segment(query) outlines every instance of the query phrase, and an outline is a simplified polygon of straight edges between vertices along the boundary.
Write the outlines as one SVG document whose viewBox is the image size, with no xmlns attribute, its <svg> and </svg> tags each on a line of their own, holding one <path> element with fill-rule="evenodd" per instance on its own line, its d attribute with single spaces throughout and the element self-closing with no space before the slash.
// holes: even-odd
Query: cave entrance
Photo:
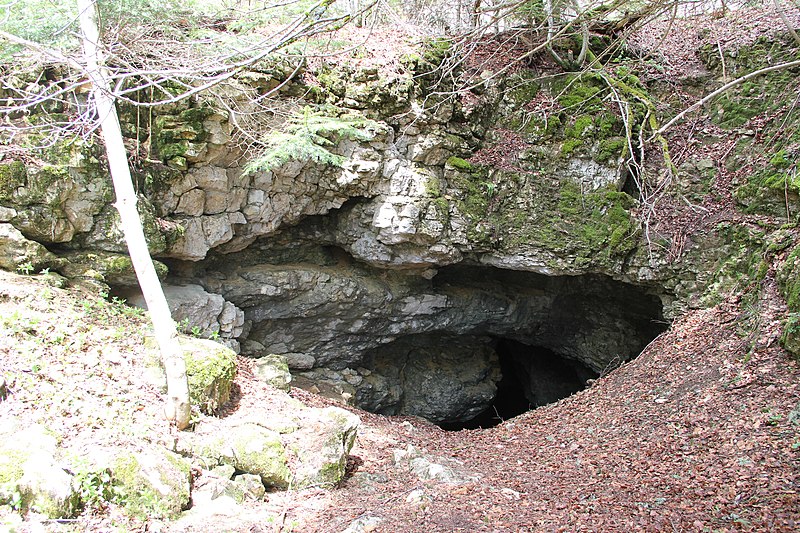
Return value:
<svg viewBox="0 0 800 533">
<path fill-rule="evenodd" d="M 453 431 L 494 427 L 502 422 L 536 408 L 569 396 L 585 388 L 588 380 L 598 377 L 597 373 L 582 363 L 566 358 L 545 347 L 530 345 L 509 338 L 495 338 L 493 344 L 498 357 L 502 377 L 497 384 L 497 393 L 489 407 L 470 420 L 462 422 L 451 422 L 439 424 L 442 429 Z"/>
</svg>

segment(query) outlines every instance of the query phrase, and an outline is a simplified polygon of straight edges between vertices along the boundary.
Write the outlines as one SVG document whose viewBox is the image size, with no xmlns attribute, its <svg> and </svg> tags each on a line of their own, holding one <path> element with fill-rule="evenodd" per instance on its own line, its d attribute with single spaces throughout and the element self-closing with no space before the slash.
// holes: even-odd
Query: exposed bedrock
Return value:
<svg viewBox="0 0 800 533">
<path fill-rule="evenodd" d="M 308 154 L 270 165 L 249 165 L 260 150 L 244 153 L 229 113 L 203 99 L 155 109 L 152 129 L 138 132 L 140 139 L 150 138 L 150 158 L 136 176 L 143 227 L 174 315 L 187 333 L 217 339 L 247 355 L 281 363 L 278 374 L 285 385 L 284 357 L 297 383 L 329 390 L 375 412 L 417 414 L 443 424 L 465 422 L 502 401 L 524 408 L 548 403 L 583 387 L 588 379 L 634 356 L 683 309 L 696 304 L 709 285 L 722 294 L 726 287 L 717 274 L 727 262 L 746 265 L 754 255 L 736 227 L 673 241 L 638 219 L 643 207 L 627 166 L 626 123 L 608 110 L 608 83 L 596 76 L 562 75 L 544 83 L 531 72 L 500 77 L 474 96 L 475 102 L 431 99 L 417 65 L 389 77 L 350 69 L 318 70 L 320 86 L 308 92 L 299 78 L 285 95 L 316 95 L 314 102 L 285 101 L 291 120 L 313 116 L 338 125 L 317 147 L 337 164 L 321 162 Z M 98 146 L 65 141 L 47 167 L 12 160 L 0 163 L 0 223 L 9 224 L 4 268 L 53 269 L 70 278 L 102 283 L 135 304 L 136 284 Z M 227 87 L 233 100 L 244 105 L 261 95 L 262 74 L 244 73 Z M 553 102 L 552 116 L 541 122 L 529 112 L 541 101 Z M 275 128 L 271 114 L 255 125 L 267 132 Z M 344 125 L 349 116 L 359 128 L 354 137 Z M 312 105 L 325 101 L 341 109 Z"/>
<path fill-rule="evenodd" d="M 533 359 L 520 355 L 526 348 L 550 351 L 566 364 L 580 369 L 576 375 L 579 383 L 634 356 L 663 329 L 661 300 L 644 289 L 612 279 L 606 275 L 552 276 L 465 264 L 443 267 L 430 279 L 398 271 L 376 269 L 356 262 L 344 251 L 335 247 L 311 246 L 282 253 L 283 264 L 251 264 L 254 255 L 226 256 L 217 264 L 211 263 L 202 278 L 207 290 L 214 292 L 244 311 L 250 330 L 244 349 L 248 355 L 285 354 L 293 370 L 317 384 L 327 382 L 368 410 L 389 414 L 414 414 L 442 423 L 469 420 L 491 405 L 503 375 L 499 358 L 508 357 L 520 372 L 532 374 L 521 388 L 532 406 L 563 397 L 546 392 L 536 376 L 548 378 L 549 366 L 536 370 Z"/>
</svg>

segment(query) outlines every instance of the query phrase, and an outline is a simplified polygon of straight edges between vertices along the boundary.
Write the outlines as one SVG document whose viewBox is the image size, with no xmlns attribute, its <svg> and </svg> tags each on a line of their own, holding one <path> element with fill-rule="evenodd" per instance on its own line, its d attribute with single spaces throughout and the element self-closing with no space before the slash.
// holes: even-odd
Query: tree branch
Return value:
<svg viewBox="0 0 800 533">
<path fill-rule="evenodd" d="M 648 142 L 653 140 L 664 133 L 667 129 L 686 116 L 686 115 L 702 106 L 717 96 L 746 81 L 755 77 L 771 72 L 800 66 L 800 60 L 793 60 L 795 61 L 786 62 L 763 68 L 745 75 L 730 82 L 710 93 L 687 108 L 665 124 L 655 132 L 648 140 Z"/>
<path fill-rule="evenodd" d="M 14 35 L 3 30 L 0 30 L 0 38 L 4 39 L 15 44 L 17 44 L 33 50 L 60 63 L 66 64 L 84 73 L 86 68 L 80 63 L 58 51 L 35 42 Z"/>
</svg>

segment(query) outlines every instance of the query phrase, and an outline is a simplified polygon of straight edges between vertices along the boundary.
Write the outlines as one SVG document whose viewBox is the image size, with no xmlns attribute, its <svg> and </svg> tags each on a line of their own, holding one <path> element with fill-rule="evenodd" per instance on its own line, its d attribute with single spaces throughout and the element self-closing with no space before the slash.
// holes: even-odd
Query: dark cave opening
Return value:
<svg viewBox="0 0 800 533">
<path fill-rule="evenodd" d="M 499 360 L 502 377 L 497 384 L 497 392 L 490 406 L 472 419 L 462 422 L 450 422 L 438 424 L 441 428 L 450 431 L 469 429 L 490 428 L 535 408 L 552 403 L 569 396 L 585 388 L 588 380 L 596 378 L 597 373 L 582 363 L 564 357 L 545 347 L 529 345 L 509 338 L 495 338 L 493 344 Z"/>
<path fill-rule="evenodd" d="M 551 276 L 479 266 L 457 265 L 441 269 L 420 295 L 397 300 L 402 308 L 385 330 L 401 333 L 363 352 L 357 365 L 365 370 L 355 388 L 354 403 L 365 410 L 380 414 L 420 416 L 448 430 L 491 427 L 534 408 L 559 400 L 585 388 L 588 380 L 637 356 L 666 326 L 660 297 L 648 289 L 595 274 L 576 276 Z"/>
</svg>

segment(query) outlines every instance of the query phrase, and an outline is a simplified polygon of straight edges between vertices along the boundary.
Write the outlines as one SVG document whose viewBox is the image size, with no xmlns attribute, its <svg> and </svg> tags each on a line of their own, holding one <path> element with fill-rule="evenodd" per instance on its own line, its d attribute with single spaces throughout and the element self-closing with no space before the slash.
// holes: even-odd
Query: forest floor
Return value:
<svg viewBox="0 0 800 533">
<path fill-rule="evenodd" d="M 435 532 L 468 531 L 797 531 L 800 519 L 800 370 L 777 343 L 783 303 L 768 280 L 761 301 L 745 305 L 733 298 L 710 309 L 693 311 L 678 320 L 637 358 L 598 380 L 588 389 L 490 428 L 449 432 L 415 417 L 383 417 L 351 408 L 362 420 L 346 478 L 338 486 L 269 492 L 263 501 L 246 503 L 232 513 L 213 514 L 197 508 L 175 522 L 129 520 L 111 507 L 83 514 L 76 523 L 28 522 L 23 530 L 31 531 L 314 532 L 381 531 Z M 139 442 L 170 442 L 171 430 L 160 417 L 161 398 L 144 377 L 140 343 L 147 328 L 143 318 L 84 290 L 52 288 L 43 277 L 3 273 L 0 277 L 0 315 L 5 323 L 0 338 L 0 360 L 9 395 L 0 405 L 0 418 L 44 423 L 63 435 L 60 446 L 73 449 L 111 442 L 135 447 Z M 241 391 L 235 408 L 240 414 L 273 412 L 286 395 L 254 379 L 244 358 L 236 381 Z M 293 388 L 292 396 L 311 406 L 329 405 L 333 401 Z"/>
</svg>

